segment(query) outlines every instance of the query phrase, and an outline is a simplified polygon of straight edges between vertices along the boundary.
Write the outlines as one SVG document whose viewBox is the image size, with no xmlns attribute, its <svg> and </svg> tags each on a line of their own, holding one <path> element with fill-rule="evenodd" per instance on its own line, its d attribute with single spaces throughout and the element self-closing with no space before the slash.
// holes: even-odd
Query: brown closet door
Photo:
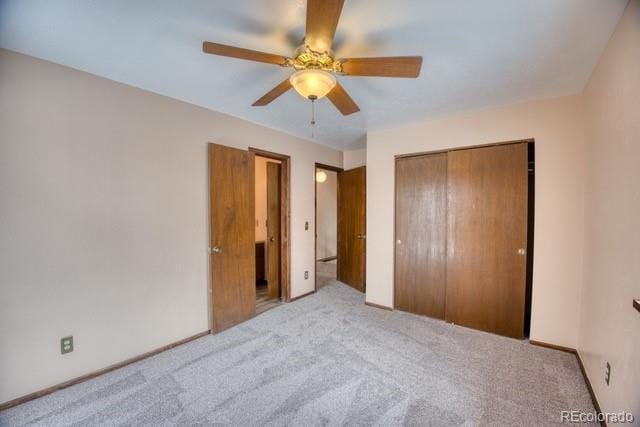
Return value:
<svg viewBox="0 0 640 427">
<path fill-rule="evenodd" d="M 255 198 L 254 153 L 209 143 L 210 211 L 211 241 L 211 256 L 213 331 L 220 331 L 253 317 L 255 313 L 256 298 L 255 271 Z"/>
<path fill-rule="evenodd" d="M 448 153 L 448 210 L 446 320 L 453 323 L 520 339 L 523 335 L 526 257 L 524 251 L 527 246 L 527 143 L 453 151 Z"/>
<path fill-rule="evenodd" d="M 401 310 L 441 319 L 445 318 L 447 215 L 447 153 L 399 159 L 396 161 L 395 248 L 395 287 L 394 308 Z"/>
<path fill-rule="evenodd" d="M 281 217 L 280 213 L 281 179 L 281 165 L 273 162 L 267 162 L 267 240 L 266 245 L 267 251 L 267 281 L 268 285 L 267 290 L 269 299 L 274 299 L 280 297 L 280 260 L 281 232 L 280 221 Z"/>
<path fill-rule="evenodd" d="M 358 168 L 338 173 L 338 231 L 337 235 L 338 247 L 337 277 L 339 281 L 349 285 L 360 291 L 365 292 L 365 273 L 366 219 L 366 178 L 365 167 Z"/>
</svg>

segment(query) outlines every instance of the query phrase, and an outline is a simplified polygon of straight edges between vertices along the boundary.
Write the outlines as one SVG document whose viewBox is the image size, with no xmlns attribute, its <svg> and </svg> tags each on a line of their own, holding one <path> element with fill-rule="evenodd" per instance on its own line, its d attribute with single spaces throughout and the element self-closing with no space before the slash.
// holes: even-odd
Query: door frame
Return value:
<svg viewBox="0 0 640 427">
<path fill-rule="evenodd" d="M 518 144 L 522 143 L 535 144 L 535 138 L 525 138 L 527 139 L 505 141 L 492 143 L 455 147 L 429 151 L 395 155 L 394 158 L 394 167 L 393 171 L 394 177 L 394 194 L 393 237 L 393 281 L 392 304 L 391 308 L 395 310 L 395 297 L 396 251 L 396 215 L 395 202 L 397 197 L 396 190 L 396 177 L 397 171 L 395 162 L 399 159 L 415 157 L 419 157 L 427 155 L 448 153 L 455 151 L 496 146 Z M 530 257 L 531 270 L 533 270 L 534 262 L 533 253 L 529 254 L 529 246 L 530 242 L 527 242 L 527 257 Z M 527 267 L 524 276 L 531 275 L 531 288 L 533 284 L 533 271 L 529 272 Z M 531 238 L 535 236 L 535 231 L 532 231 Z M 529 239 L 529 235 L 527 235 L 527 240 Z M 534 193 L 534 201 L 536 196 Z M 532 207 L 528 206 L 528 209 Z"/>
<path fill-rule="evenodd" d="M 290 200 L 290 179 L 291 175 L 290 156 L 272 152 L 252 147 L 247 148 L 252 155 L 280 161 L 281 165 L 281 174 L 280 181 L 281 185 L 280 204 L 280 216 L 281 220 L 280 241 L 280 293 L 282 302 L 291 302 L 290 292 L 291 280 L 291 269 L 290 214 L 291 207 Z"/>
<path fill-rule="evenodd" d="M 316 271 L 317 263 L 317 187 L 316 174 L 318 169 L 339 173 L 345 170 L 342 168 L 333 166 L 316 162 L 315 161 L 314 176 L 314 292 L 317 291 L 317 269 Z M 339 193 L 339 182 L 336 182 L 336 197 Z M 337 205 L 336 217 L 338 216 L 339 210 L 339 206 Z M 337 222 L 336 224 L 336 238 L 337 236 Z M 337 197 L 337 203 L 339 203 L 339 197 Z M 338 261 L 336 258 L 336 264 Z"/>
<path fill-rule="evenodd" d="M 476 148 L 481 148 L 494 146 L 509 145 L 523 143 L 535 143 L 535 138 L 529 138 L 527 139 L 517 140 L 513 140 L 491 143 L 487 143 L 475 145 L 461 146 L 429 151 L 411 153 L 403 154 L 399 154 L 394 156 L 394 174 L 395 172 L 395 160 L 403 158 L 418 157 L 426 155 L 447 153 L 455 151 L 471 149 Z"/>
</svg>

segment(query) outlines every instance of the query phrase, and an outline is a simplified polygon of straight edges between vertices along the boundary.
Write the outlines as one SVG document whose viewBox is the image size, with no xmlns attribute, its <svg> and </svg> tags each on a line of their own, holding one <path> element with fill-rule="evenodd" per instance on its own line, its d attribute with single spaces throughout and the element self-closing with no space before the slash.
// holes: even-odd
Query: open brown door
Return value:
<svg viewBox="0 0 640 427">
<path fill-rule="evenodd" d="M 448 153 L 448 211 L 446 320 L 457 324 L 520 339 L 523 335 L 525 303 L 527 228 L 528 156 L 526 143 L 514 144 L 452 151 Z"/>
<path fill-rule="evenodd" d="M 366 176 L 365 167 L 338 172 L 338 231 L 337 235 L 338 245 L 337 277 L 339 281 L 349 285 L 360 291 L 365 292 L 365 282 L 366 216 Z"/>
<path fill-rule="evenodd" d="M 394 308 L 401 310 L 441 319 L 445 319 L 447 214 L 447 153 L 440 153 L 423 156 L 396 159 L 395 245 L 395 269 Z"/>
<path fill-rule="evenodd" d="M 211 254 L 213 331 L 220 331 L 253 317 L 255 313 L 256 297 L 255 272 L 255 199 L 254 154 L 246 151 L 209 143 Z"/>
<path fill-rule="evenodd" d="M 267 291 L 269 299 L 274 299 L 280 297 L 281 257 L 281 165 L 277 163 L 269 162 L 267 164 L 267 240 L 266 244 L 267 258 Z"/>
</svg>

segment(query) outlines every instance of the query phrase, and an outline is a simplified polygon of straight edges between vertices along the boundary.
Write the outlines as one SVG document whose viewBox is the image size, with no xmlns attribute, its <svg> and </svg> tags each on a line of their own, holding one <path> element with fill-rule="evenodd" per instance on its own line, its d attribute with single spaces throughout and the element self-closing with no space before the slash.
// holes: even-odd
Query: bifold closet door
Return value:
<svg viewBox="0 0 640 427">
<path fill-rule="evenodd" d="M 447 230 L 446 226 L 447 192 L 447 153 L 396 159 L 395 246 L 395 286 L 394 305 L 396 309 L 437 318 L 445 319 L 446 271 L 446 248 Z"/>
<path fill-rule="evenodd" d="M 523 337 L 525 302 L 527 223 L 527 143 L 514 144 L 452 151 L 448 153 L 447 266 L 446 320 L 453 323 L 516 338 Z"/>
</svg>

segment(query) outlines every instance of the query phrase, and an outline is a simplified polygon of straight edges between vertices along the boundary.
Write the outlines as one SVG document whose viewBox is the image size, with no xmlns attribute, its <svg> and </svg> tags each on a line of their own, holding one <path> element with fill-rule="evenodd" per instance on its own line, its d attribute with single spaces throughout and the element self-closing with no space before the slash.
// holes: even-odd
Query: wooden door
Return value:
<svg viewBox="0 0 640 427">
<path fill-rule="evenodd" d="M 267 240 L 266 244 L 267 260 L 267 284 L 268 298 L 272 299 L 280 297 L 281 251 L 281 165 L 273 162 L 267 162 Z"/>
<path fill-rule="evenodd" d="M 446 225 L 447 193 L 447 153 L 405 158 L 396 160 L 395 245 L 395 268 L 394 307 L 400 310 L 442 319 L 445 317 L 446 276 L 446 249 L 447 229 Z"/>
<path fill-rule="evenodd" d="M 337 277 L 339 281 L 349 285 L 360 291 L 365 292 L 366 205 L 366 177 L 365 166 L 355 169 L 344 171 L 338 173 L 338 231 L 337 235 L 338 245 Z"/>
<path fill-rule="evenodd" d="M 515 144 L 454 151 L 448 153 L 448 209 L 446 320 L 458 324 L 511 337 L 522 338 L 523 332 L 525 301 L 525 285 L 527 234 L 527 143 Z"/>
<path fill-rule="evenodd" d="M 213 144 L 209 144 L 211 255 L 213 330 L 220 331 L 253 317 L 255 313 L 256 296 L 255 273 L 255 198 L 254 158 L 253 153 L 246 151 Z"/>
</svg>

